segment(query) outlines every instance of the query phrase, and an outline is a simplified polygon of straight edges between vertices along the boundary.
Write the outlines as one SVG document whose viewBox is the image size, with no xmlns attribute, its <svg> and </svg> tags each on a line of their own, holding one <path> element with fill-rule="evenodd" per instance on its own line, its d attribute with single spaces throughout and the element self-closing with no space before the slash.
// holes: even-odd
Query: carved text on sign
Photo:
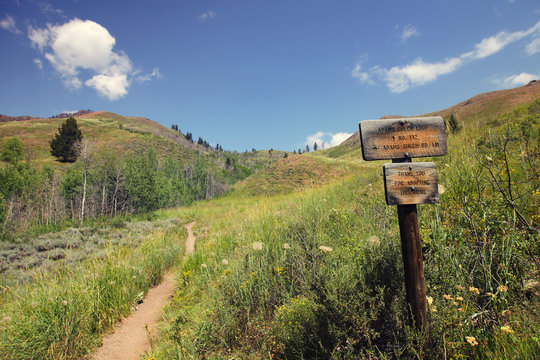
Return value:
<svg viewBox="0 0 540 360">
<path fill-rule="evenodd" d="M 431 162 L 424 162 L 422 163 L 399 163 L 385 164 L 383 168 L 385 185 L 386 201 L 388 205 L 401 205 L 427 203 L 435 203 L 439 201 L 438 190 L 437 172 L 435 164 Z"/>
<path fill-rule="evenodd" d="M 446 154 L 447 150 L 445 129 L 442 117 L 424 117 L 420 118 L 408 118 L 376 120 L 363 120 L 359 125 L 364 160 L 397 159 L 402 159 L 418 157 L 437 156 Z"/>
</svg>

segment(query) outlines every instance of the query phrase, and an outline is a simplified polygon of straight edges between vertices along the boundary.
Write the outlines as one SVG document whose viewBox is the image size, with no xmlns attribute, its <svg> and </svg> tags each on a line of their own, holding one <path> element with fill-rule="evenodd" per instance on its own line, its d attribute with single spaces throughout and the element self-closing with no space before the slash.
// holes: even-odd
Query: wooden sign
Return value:
<svg viewBox="0 0 540 360">
<path fill-rule="evenodd" d="M 385 164 L 383 168 L 385 185 L 386 201 L 388 205 L 401 205 L 431 203 L 435 203 L 439 201 L 437 174 L 436 166 L 433 162 L 411 163 L 397 163 Z"/>
<path fill-rule="evenodd" d="M 427 157 L 443 155 L 447 153 L 446 139 L 444 122 L 442 117 L 437 116 L 435 117 L 426 117 L 372 120 L 367 120 L 361 121 L 359 125 L 363 157 L 365 161 L 387 159 L 408 159 L 416 157 Z"/>
</svg>

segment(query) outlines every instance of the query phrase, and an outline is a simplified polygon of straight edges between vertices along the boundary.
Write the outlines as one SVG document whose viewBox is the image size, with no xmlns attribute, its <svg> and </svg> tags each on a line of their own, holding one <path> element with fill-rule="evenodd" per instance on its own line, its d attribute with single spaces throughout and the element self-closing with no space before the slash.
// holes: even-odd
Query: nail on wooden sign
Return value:
<svg viewBox="0 0 540 360">
<path fill-rule="evenodd" d="M 405 118 L 395 119 L 365 120 L 359 123 L 363 157 L 365 161 L 387 159 L 405 159 L 409 158 L 438 156 L 445 155 L 447 151 L 445 128 L 443 117 L 437 116 L 435 117 Z"/>
<path fill-rule="evenodd" d="M 386 201 L 388 205 L 406 205 L 411 204 L 434 203 L 439 201 L 437 174 L 436 165 L 432 162 L 424 162 L 414 163 L 393 163 L 385 164 L 383 168 L 385 185 Z"/>
</svg>

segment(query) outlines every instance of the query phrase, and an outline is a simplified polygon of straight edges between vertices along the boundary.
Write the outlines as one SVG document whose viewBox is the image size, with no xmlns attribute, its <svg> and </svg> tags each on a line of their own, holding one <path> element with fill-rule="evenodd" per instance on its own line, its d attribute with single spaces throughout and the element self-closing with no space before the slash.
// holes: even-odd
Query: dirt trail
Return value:
<svg viewBox="0 0 540 360">
<path fill-rule="evenodd" d="M 104 337 L 103 344 L 92 356 L 92 360 L 114 360 L 118 359 L 127 360 L 139 360 L 142 354 L 150 348 L 147 329 L 150 329 L 150 336 L 156 336 L 155 326 L 159 319 L 162 307 L 168 303 L 168 299 L 174 294 L 175 288 L 175 284 L 171 274 L 167 273 L 160 284 L 150 289 L 143 302 L 139 305 L 138 310 L 134 311 L 131 315 L 116 325 L 114 332 Z M 185 244 L 186 250 L 186 256 L 194 252 L 195 237 L 192 231 L 192 227 L 195 222 L 184 225 L 188 233 L 188 236 Z"/>
</svg>

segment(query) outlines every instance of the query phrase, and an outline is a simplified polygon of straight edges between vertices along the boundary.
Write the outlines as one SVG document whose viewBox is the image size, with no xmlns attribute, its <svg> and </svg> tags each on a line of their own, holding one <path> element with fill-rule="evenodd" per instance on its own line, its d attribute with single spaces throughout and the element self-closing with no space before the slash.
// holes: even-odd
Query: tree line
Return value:
<svg viewBox="0 0 540 360">
<path fill-rule="evenodd" d="M 212 166 L 202 157 L 194 155 L 194 160 L 186 163 L 172 157 L 160 159 L 155 151 L 143 149 L 135 153 L 121 154 L 108 150 L 98 150 L 94 141 L 80 136 L 80 131 L 65 131 L 73 125 L 71 120 L 65 122 L 51 143 L 51 154 L 57 156 L 59 161 L 73 162 L 66 167 L 58 168 L 50 166 L 39 167 L 30 161 L 25 160 L 25 146 L 19 138 L 13 137 L 5 141 L 0 152 L 0 210 L 1 238 L 8 238 L 16 232 L 34 227 L 42 227 L 56 229 L 57 225 L 68 222 L 80 225 L 89 217 L 114 216 L 135 213 L 150 212 L 159 208 L 187 205 L 197 200 L 210 198 L 227 190 L 234 181 L 247 175 L 236 169 L 236 162 L 229 161 L 225 170 Z M 73 139 L 62 138 L 65 133 L 75 134 Z M 59 139 L 65 148 L 55 143 Z"/>
</svg>

